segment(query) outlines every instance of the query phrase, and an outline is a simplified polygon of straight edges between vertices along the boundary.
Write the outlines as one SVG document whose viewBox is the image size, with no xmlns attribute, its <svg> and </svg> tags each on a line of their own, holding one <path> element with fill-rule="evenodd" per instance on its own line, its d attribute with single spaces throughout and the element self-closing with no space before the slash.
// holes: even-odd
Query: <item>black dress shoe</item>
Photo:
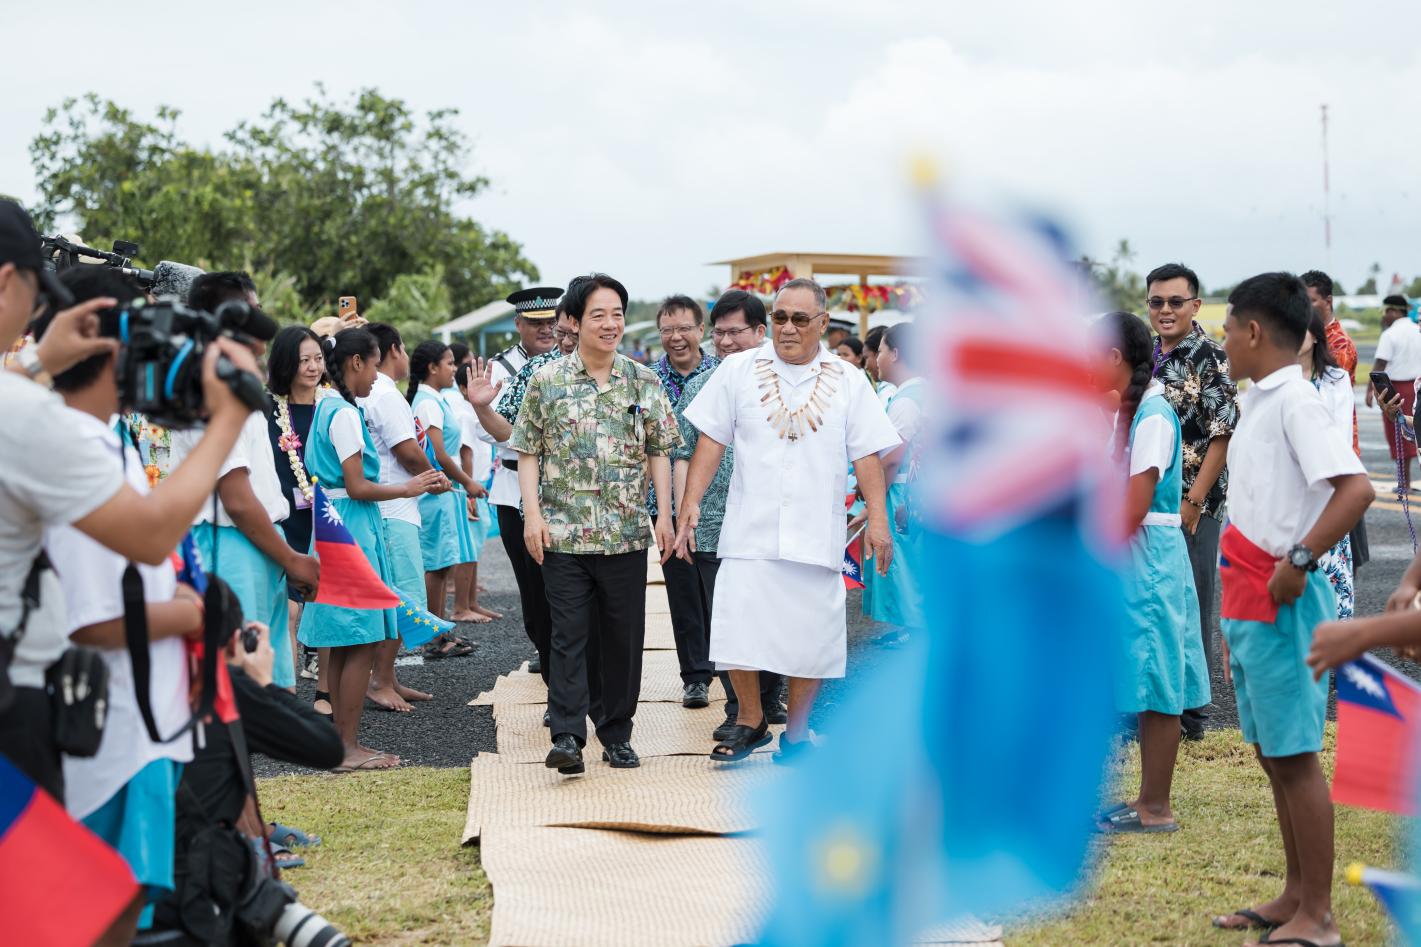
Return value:
<svg viewBox="0 0 1421 947">
<path fill-rule="evenodd" d="M 554 768 L 564 775 L 573 775 L 585 772 L 581 749 L 575 737 L 570 734 L 559 734 L 553 738 L 553 745 L 545 760 L 545 765 L 549 768 Z"/>
<path fill-rule="evenodd" d="M 787 712 L 785 707 L 777 700 L 773 705 L 765 709 L 765 717 L 767 722 L 772 725 L 787 723 Z"/>
<path fill-rule="evenodd" d="M 545 727 L 550 727 L 550 711 L 545 711 L 542 720 L 542 725 Z"/>
<path fill-rule="evenodd" d="M 684 685 L 683 690 L 683 707 L 689 709 L 697 709 L 704 708 L 709 705 L 708 684 L 695 682 Z"/>
<path fill-rule="evenodd" d="M 528 670 L 530 674 L 541 674 L 542 670 L 540 656 L 536 655 L 530 660 Z"/>
<path fill-rule="evenodd" d="M 639 757 L 628 741 L 607 745 L 603 753 L 603 760 L 609 762 L 612 768 L 636 768 L 640 766 Z"/>
<path fill-rule="evenodd" d="M 728 714 L 722 724 L 713 731 L 712 737 L 715 741 L 720 742 L 729 738 L 732 734 L 738 720 L 738 714 Z"/>
</svg>

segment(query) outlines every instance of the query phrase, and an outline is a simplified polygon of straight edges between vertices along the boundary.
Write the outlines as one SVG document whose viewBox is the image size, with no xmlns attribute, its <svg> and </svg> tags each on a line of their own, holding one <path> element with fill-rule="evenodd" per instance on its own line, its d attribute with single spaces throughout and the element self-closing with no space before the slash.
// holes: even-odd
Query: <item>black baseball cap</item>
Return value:
<svg viewBox="0 0 1421 947">
<path fill-rule="evenodd" d="M 1405 296 L 1395 294 L 1384 297 L 1382 305 L 1384 309 L 1394 308 L 1398 308 L 1409 311 L 1410 305 L 1409 301 Z"/>
<path fill-rule="evenodd" d="M 0 265 L 12 263 L 19 268 L 34 271 L 38 276 L 41 293 L 57 306 L 66 306 L 72 303 L 73 296 L 58 279 L 54 271 L 46 267 L 39 236 L 30 217 L 19 204 L 11 200 L 0 200 Z"/>
</svg>

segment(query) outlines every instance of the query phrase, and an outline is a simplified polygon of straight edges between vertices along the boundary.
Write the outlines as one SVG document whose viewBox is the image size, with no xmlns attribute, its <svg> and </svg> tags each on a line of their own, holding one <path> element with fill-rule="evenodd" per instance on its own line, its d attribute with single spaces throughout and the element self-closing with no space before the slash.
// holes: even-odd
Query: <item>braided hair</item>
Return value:
<svg viewBox="0 0 1421 947">
<path fill-rule="evenodd" d="M 419 344 L 411 354 L 410 375 L 406 396 L 412 406 L 419 386 L 424 383 L 428 375 L 430 367 L 438 363 L 451 347 L 436 340 L 429 340 Z"/>
<path fill-rule="evenodd" d="M 323 340 L 328 376 L 342 397 L 353 406 L 356 400 L 345 380 L 346 369 L 350 359 L 357 357 L 379 360 L 379 345 L 374 335 L 362 328 L 347 328 Z"/>
<path fill-rule="evenodd" d="M 1115 449 L 1116 457 L 1123 457 L 1128 445 L 1130 430 L 1141 400 L 1153 377 L 1153 349 L 1150 333 L 1144 322 L 1131 312 L 1115 311 L 1102 316 L 1097 322 L 1097 327 L 1103 330 L 1102 336 L 1110 341 L 1111 347 L 1118 349 L 1131 372 L 1129 383 L 1121 394 Z"/>
</svg>

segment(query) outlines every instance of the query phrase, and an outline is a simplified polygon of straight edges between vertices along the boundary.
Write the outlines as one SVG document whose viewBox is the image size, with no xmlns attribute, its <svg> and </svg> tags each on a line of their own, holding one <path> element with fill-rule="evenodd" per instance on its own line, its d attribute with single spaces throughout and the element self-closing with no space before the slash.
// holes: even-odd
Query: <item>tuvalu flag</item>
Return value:
<svg viewBox="0 0 1421 947">
<path fill-rule="evenodd" d="M 1367 886 L 1393 919 L 1408 944 L 1421 944 L 1421 882 L 1413 875 L 1374 868 L 1355 863 L 1347 868 L 1345 876 L 1349 884 Z"/>
<path fill-rule="evenodd" d="M 1336 759 L 1332 790 L 1333 802 L 1407 815 L 1417 815 L 1417 746 L 1421 736 L 1421 686 L 1402 675 L 1371 654 L 1364 654 L 1361 658 L 1343 665 L 1336 673 L 1337 701 Z"/>
<path fill-rule="evenodd" d="M 359 609 L 391 609 L 401 605 L 401 598 L 381 580 L 366 555 L 345 526 L 333 504 L 319 483 L 314 483 L 314 507 L 313 528 L 314 548 L 320 563 L 320 579 L 314 601 L 319 604 Z"/>
<path fill-rule="evenodd" d="M 138 894 L 139 888 L 127 863 L 97 836 L 70 818 L 59 803 L 40 789 L 4 757 L 0 755 L 0 909 L 6 942 L 16 944 L 87 945 L 96 941 Z"/>
</svg>

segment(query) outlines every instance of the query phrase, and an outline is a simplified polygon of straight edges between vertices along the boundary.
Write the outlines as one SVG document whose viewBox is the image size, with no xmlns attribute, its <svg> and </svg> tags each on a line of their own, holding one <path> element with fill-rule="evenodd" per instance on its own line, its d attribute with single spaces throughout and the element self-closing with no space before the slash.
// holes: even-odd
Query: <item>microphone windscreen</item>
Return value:
<svg viewBox="0 0 1421 947">
<path fill-rule="evenodd" d="M 186 302 L 191 285 L 196 278 L 204 273 L 202 269 L 189 265 L 165 260 L 158 263 L 153 270 L 154 278 L 151 290 L 155 297 L 177 296 L 180 302 Z"/>
</svg>

